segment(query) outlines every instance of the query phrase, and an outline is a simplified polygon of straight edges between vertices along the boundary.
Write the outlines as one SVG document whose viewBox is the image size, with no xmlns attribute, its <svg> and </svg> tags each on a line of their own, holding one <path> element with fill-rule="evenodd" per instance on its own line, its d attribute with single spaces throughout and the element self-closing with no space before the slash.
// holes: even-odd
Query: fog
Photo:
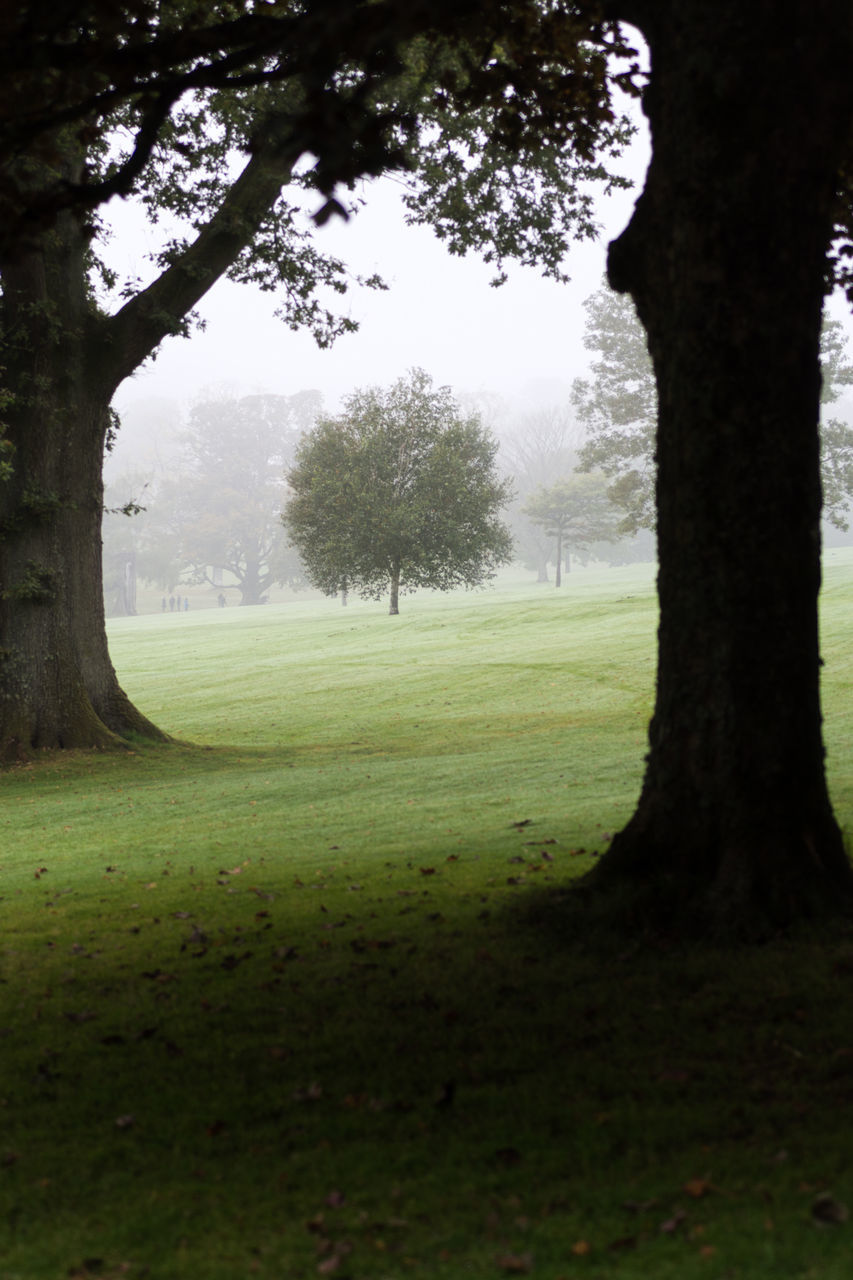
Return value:
<svg viewBox="0 0 853 1280">
<path fill-rule="evenodd" d="M 491 392 L 527 408 L 566 400 L 572 379 L 585 368 L 582 301 L 601 285 L 608 242 L 628 221 L 647 163 L 647 143 L 641 135 L 623 158 L 619 168 L 637 184 L 633 192 L 620 192 L 599 201 L 600 235 L 596 241 L 574 244 L 564 266 L 572 278 L 568 286 L 545 280 L 535 269 L 509 266 L 509 281 L 499 289 L 491 286 L 494 270 L 475 257 L 452 257 L 429 229 L 405 226 L 398 179 L 385 178 L 359 189 L 366 206 L 346 224 L 338 218 L 317 231 L 318 240 L 359 275 L 381 274 L 390 287 L 386 293 L 360 288 L 333 302 L 359 323 L 358 333 L 341 336 L 329 350 L 320 350 L 307 333 L 293 332 L 274 316 L 275 296 L 222 280 L 198 308 L 207 328 L 188 339 L 172 338 L 116 395 L 119 413 L 154 397 L 187 404 L 214 386 L 238 395 L 253 392 L 293 393 L 306 387 L 321 390 L 327 410 L 337 410 L 342 397 L 358 386 L 389 384 L 414 365 L 426 369 L 438 384 L 449 384 L 457 394 Z M 131 204 L 114 200 L 106 211 L 114 235 L 107 255 L 112 266 L 125 278 L 148 277 L 147 255 L 159 241 Z"/>
</svg>

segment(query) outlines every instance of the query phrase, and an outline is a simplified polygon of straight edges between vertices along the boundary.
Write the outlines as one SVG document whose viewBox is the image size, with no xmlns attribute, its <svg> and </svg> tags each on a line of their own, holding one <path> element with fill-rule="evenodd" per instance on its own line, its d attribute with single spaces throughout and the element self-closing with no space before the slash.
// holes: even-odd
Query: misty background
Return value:
<svg viewBox="0 0 853 1280">
<path fill-rule="evenodd" d="M 327 349 L 320 349 L 307 332 L 294 332 L 275 316 L 275 295 L 223 280 L 203 300 L 190 336 L 167 339 L 155 358 L 121 386 L 114 403 L 121 423 L 106 461 L 105 586 L 108 613 L 146 612 L 161 608 L 176 591 L 194 607 L 222 603 L 255 603 L 269 595 L 269 585 L 246 595 L 234 573 L 204 566 L 205 543 L 193 530 L 193 565 L 168 559 L 207 504 L 211 537 L 221 536 L 248 501 L 282 505 L 286 495 L 283 473 L 301 431 L 309 429 L 316 414 L 339 413 L 344 398 L 358 387 L 388 385 L 417 365 L 439 385 L 449 385 L 465 411 L 476 410 L 500 441 L 503 468 L 516 479 L 517 499 L 506 516 L 515 536 L 519 563 L 544 582 L 553 545 L 520 511 L 532 491 L 573 469 L 584 435 L 571 404 L 572 382 L 588 374 L 591 357 L 583 343 L 586 314 L 582 302 L 604 285 L 607 245 L 626 226 L 643 182 L 649 151 L 643 117 L 633 108 L 638 133 L 619 166 L 635 186 L 598 199 L 599 238 L 574 244 L 564 266 L 571 279 L 566 285 L 544 279 L 536 269 L 509 265 L 507 282 L 495 289 L 493 268 L 475 257 L 453 257 L 429 228 L 407 226 L 401 199 L 403 178 L 384 178 L 356 188 L 363 207 L 347 223 L 338 217 L 316 232 L 318 245 L 342 258 L 354 276 L 381 275 L 388 287 L 383 292 L 356 285 L 343 297 L 324 301 L 358 323 L 358 332 L 342 335 Z M 140 208 L 130 201 L 113 200 L 103 214 L 110 237 L 106 257 L 121 281 L 143 282 L 155 274 L 149 258 L 161 247 L 169 228 L 148 225 Z M 244 453 L 246 412 L 280 420 L 288 447 L 269 456 L 251 499 L 232 481 Z M 653 536 L 643 533 L 612 548 L 574 548 L 573 566 L 591 557 L 617 563 L 654 557 Z M 198 442 L 208 419 L 219 421 L 219 457 L 210 454 L 208 474 L 202 477 Z M 284 549 L 266 548 L 286 580 L 276 599 L 302 588 L 297 561 L 280 564 Z M 853 323 L 843 299 L 829 300 L 828 312 L 851 335 Z M 833 408 L 834 416 L 853 422 L 853 396 L 848 390 Z M 853 534 L 826 528 L 826 544 L 853 543 Z M 128 504 L 146 509 L 129 517 L 117 512 Z M 226 439 L 230 420 L 233 434 L 230 451 Z"/>
</svg>

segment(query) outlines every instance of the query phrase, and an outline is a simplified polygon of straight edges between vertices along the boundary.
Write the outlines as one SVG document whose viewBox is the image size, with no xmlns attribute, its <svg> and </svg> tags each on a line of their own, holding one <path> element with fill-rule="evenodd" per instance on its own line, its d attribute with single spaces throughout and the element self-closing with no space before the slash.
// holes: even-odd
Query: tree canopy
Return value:
<svg viewBox="0 0 853 1280">
<path fill-rule="evenodd" d="M 128 476 L 119 494 L 142 494 L 137 505 L 144 508 L 129 521 L 112 517 L 105 522 L 104 539 L 105 555 L 114 558 L 132 550 L 137 576 L 161 587 L 207 583 L 221 591 L 238 592 L 241 605 L 259 604 L 272 585 L 300 581 L 302 568 L 287 540 L 279 518 L 285 495 L 284 469 L 292 460 L 301 433 L 313 425 L 322 403 L 319 391 L 304 391 L 291 396 L 258 394 L 240 397 L 229 395 L 201 399 L 191 408 L 188 426 L 180 438 L 181 451 L 171 459 L 168 467 Z"/>
<path fill-rule="evenodd" d="M 512 495 L 509 484 L 498 477 L 496 459 L 498 446 L 474 415 L 463 418 L 447 387 L 435 388 L 426 372 L 415 369 L 386 389 L 370 388 L 352 393 L 339 417 L 323 419 L 303 439 L 287 477 L 292 493 L 283 512 L 286 527 L 302 558 L 309 581 L 330 595 L 351 588 L 372 599 L 390 591 L 390 613 L 397 614 L 399 592 L 425 587 L 441 590 L 482 585 L 511 555 L 512 539 L 499 514 Z"/>
<path fill-rule="evenodd" d="M 618 539 L 618 519 L 608 494 L 606 482 L 600 474 L 576 474 L 563 477 L 549 485 L 541 487 L 529 496 L 522 510 L 532 521 L 543 529 L 547 537 L 555 542 L 556 587 L 560 587 L 563 557 L 568 571 L 571 552 L 588 553 L 596 543 L 612 542 Z"/>
</svg>

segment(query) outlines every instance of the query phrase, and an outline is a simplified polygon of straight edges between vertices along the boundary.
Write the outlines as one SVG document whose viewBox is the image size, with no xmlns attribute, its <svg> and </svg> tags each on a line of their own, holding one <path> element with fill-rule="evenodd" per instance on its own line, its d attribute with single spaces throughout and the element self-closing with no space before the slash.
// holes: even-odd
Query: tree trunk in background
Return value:
<svg viewBox="0 0 853 1280">
<path fill-rule="evenodd" d="M 108 654 L 104 617 L 100 531 L 103 499 L 102 460 L 112 387 L 103 386 L 91 354 L 91 318 L 85 285 L 86 235 L 74 215 L 64 214 L 42 248 L 23 253 L 3 267 L 4 379 L 10 402 L 4 414 L 6 436 L 13 445 L 11 478 L 0 484 L 0 678 L 4 695 L 0 704 L 0 759 L 23 758 L 32 747 L 108 747 L 130 732 L 163 737 L 131 704 L 119 685 Z"/>
<path fill-rule="evenodd" d="M 853 880 L 826 788 L 821 727 L 817 602 L 820 581 L 819 340 L 825 256 L 831 229 L 833 186 L 852 120 L 850 7 L 839 0 L 798 3 L 783 23 L 774 4 L 672 0 L 647 8 L 653 72 L 647 102 L 654 153 L 644 190 L 627 231 L 611 247 L 609 270 L 612 287 L 632 294 L 647 332 L 658 385 L 659 666 L 647 769 L 637 811 L 588 879 L 591 887 L 619 895 L 631 916 L 685 929 L 749 934 L 850 905 Z"/>
<path fill-rule="evenodd" d="M 258 559 L 247 557 L 245 571 L 239 584 L 241 593 L 240 603 L 242 606 L 257 605 L 261 603 L 264 588 L 261 581 L 260 566 Z"/>
<path fill-rule="evenodd" d="M 399 609 L 400 566 L 397 564 L 392 567 L 390 583 L 390 594 L 389 615 L 399 615 Z"/>
<path fill-rule="evenodd" d="M 562 586 L 562 531 L 557 531 L 557 542 L 555 568 L 555 587 L 558 588 Z"/>
</svg>

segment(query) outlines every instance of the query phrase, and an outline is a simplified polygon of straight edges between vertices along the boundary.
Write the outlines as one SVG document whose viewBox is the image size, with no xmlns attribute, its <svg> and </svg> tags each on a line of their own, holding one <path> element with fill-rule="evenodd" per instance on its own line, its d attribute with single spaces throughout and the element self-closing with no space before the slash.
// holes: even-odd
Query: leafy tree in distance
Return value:
<svg viewBox="0 0 853 1280">
<path fill-rule="evenodd" d="M 113 747 L 131 733 L 163 737 L 124 695 L 110 661 L 104 623 L 100 537 L 103 448 L 110 428 L 109 405 L 116 388 L 171 335 L 187 333 L 195 305 L 222 276 L 277 292 L 286 323 L 309 329 L 322 345 L 355 327 L 329 305 L 349 284 L 344 264 L 324 252 L 305 209 L 315 207 L 317 223 L 345 209 L 346 191 L 360 177 L 412 166 L 412 216 L 449 234 L 452 209 L 464 211 L 464 227 L 450 247 L 495 240 L 497 270 L 505 258 L 536 256 L 555 275 L 570 237 L 594 233 L 589 178 L 609 179 L 600 159 L 618 149 L 627 133 L 611 109 L 605 54 L 587 45 L 585 26 L 566 24 L 560 48 L 585 93 L 573 104 L 553 59 L 552 20 L 533 0 L 522 0 L 512 17 L 474 0 L 421 4 L 393 0 L 251 3 L 236 12 L 229 0 L 131 0 L 119 6 L 90 0 L 46 13 L 43 5 L 27 2 L 0 18 L 6 72 L 0 91 L 0 256 L 3 406 L 0 500 L 0 758 L 17 758 L 38 747 Z M 98 205 L 118 190 L 136 197 L 167 237 L 153 256 L 153 278 L 119 285 L 99 256 Z M 544 222 L 529 203 L 529 172 L 538 172 L 542 198 L 559 216 Z M 599 28 L 608 50 L 624 48 L 613 26 Z M 466 159 L 462 169 L 436 159 L 441 151 Z M 547 126 L 552 146 L 540 145 Z"/>
<path fill-rule="evenodd" d="M 536 491 L 547 485 L 556 476 L 569 474 L 576 467 L 578 450 L 582 438 L 576 422 L 565 406 L 550 406 L 527 413 L 511 428 L 502 433 L 501 460 L 514 485 L 515 497 L 509 511 L 509 519 L 515 542 L 515 555 L 529 568 L 536 569 L 538 582 L 548 582 L 548 565 L 552 549 L 551 541 L 540 525 L 533 523 L 524 512 L 524 505 Z"/>
<path fill-rule="evenodd" d="M 614 542 L 619 536 L 617 522 L 604 478 L 595 474 L 576 474 L 558 480 L 549 486 L 540 488 L 529 497 L 522 510 L 536 524 L 542 527 L 549 538 L 556 540 L 555 559 L 555 586 L 560 588 L 563 554 L 567 572 L 570 564 L 570 552 L 588 552 L 596 542 Z"/>
<path fill-rule="evenodd" d="M 123 585 L 131 562 L 140 578 L 169 590 L 181 584 L 209 584 L 219 591 L 239 591 L 241 605 L 260 604 L 271 585 L 300 582 L 302 567 L 281 526 L 280 513 L 285 495 L 284 468 L 291 463 L 300 435 L 311 427 L 320 409 L 321 397 L 318 391 L 305 391 L 292 395 L 255 394 L 246 396 L 223 395 L 198 401 L 191 410 L 188 429 L 179 438 L 180 452 L 171 451 L 167 465 L 145 473 L 138 469 L 117 477 L 108 491 L 104 535 L 105 591 L 109 613 L 123 613 Z M 122 507 L 130 501 L 132 520 L 121 518 Z"/>
<path fill-rule="evenodd" d="M 587 324 L 584 345 L 595 354 L 591 378 L 575 379 L 571 396 L 580 420 L 592 437 L 580 450 L 580 465 L 586 469 L 599 469 L 612 478 L 610 493 L 614 502 L 624 511 L 623 533 L 655 528 L 654 462 L 657 418 L 657 400 L 654 373 L 644 332 L 631 299 L 604 287 L 586 300 Z M 853 492 L 853 429 L 835 418 L 821 423 L 821 468 L 825 517 L 839 529 L 848 529 L 847 513 Z M 849 361 L 841 322 L 824 316 L 821 334 L 821 404 L 835 403 L 844 387 L 853 383 L 853 366 Z"/>
<path fill-rule="evenodd" d="M 172 507 L 177 534 L 175 555 L 182 568 L 181 581 L 221 586 L 222 571 L 235 580 L 242 605 L 260 604 L 271 585 L 299 579 L 300 565 L 287 544 L 279 515 L 285 498 L 284 471 L 293 458 L 300 435 L 311 427 L 321 407 L 320 392 L 308 391 L 291 396 L 257 395 L 201 401 L 191 411 L 183 464 L 166 487 L 166 502 Z"/>
<path fill-rule="evenodd" d="M 424 587 L 440 590 L 481 585 L 512 555 L 512 539 L 499 514 L 512 495 L 508 482 L 500 480 L 496 467 L 497 443 L 474 416 L 462 417 L 448 387 L 434 388 L 427 373 L 416 369 L 386 390 L 371 388 L 352 393 L 339 417 L 323 419 L 302 441 L 287 479 L 292 492 L 282 518 L 302 558 L 310 582 L 330 595 L 351 588 L 374 600 L 390 590 L 389 614 L 399 613 L 399 592 Z"/>
</svg>

